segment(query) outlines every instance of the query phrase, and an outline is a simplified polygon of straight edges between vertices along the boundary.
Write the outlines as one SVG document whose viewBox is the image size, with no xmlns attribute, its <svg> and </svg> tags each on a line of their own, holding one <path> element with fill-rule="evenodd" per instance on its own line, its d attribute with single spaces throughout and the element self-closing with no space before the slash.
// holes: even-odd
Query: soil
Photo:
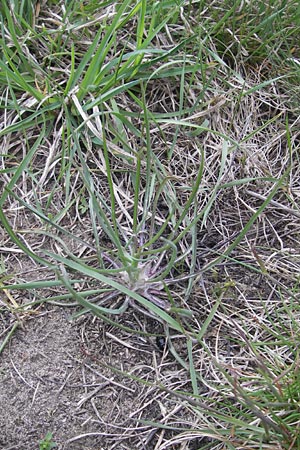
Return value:
<svg viewBox="0 0 300 450">
<path fill-rule="evenodd" d="M 132 334 L 130 343 L 125 335 L 117 337 L 113 328 L 97 319 L 89 317 L 72 321 L 64 308 L 53 307 L 41 310 L 38 316 L 29 316 L 21 320 L 21 324 L 0 356 L 0 374 L 1 380 L 0 405 L 2 413 L 0 417 L 0 448 L 4 450 L 26 450 L 39 449 L 47 433 L 52 433 L 57 450 L 93 450 L 154 448 L 157 437 L 155 428 L 143 425 L 139 439 L 136 432 L 139 418 L 159 421 L 169 401 L 160 397 L 160 404 L 148 388 L 121 374 L 123 370 L 152 381 L 158 366 L 164 357 L 161 348 L 157 347 L 155 342 Z M 173 361 L 164 360 L 164 369 L 168 379 L 178 381 L 180 372 Z M 119 373 L 113 372 L 108 365 L 119 368 Z M 6 317 L 7 323 L 13 317 Z"/>
<path fill-rule="evenodd" d="M 101 404 L 101 410 L 97 411 L 103 421 L 111 413 L 115 387 L 110 380 L 112 374 L 105 373 L 102 368 L 97 370 L 89 369 L 86 362 L 88 358 L 81 345 L 76 324 L 72 324 L 63 309 L 58 308 L 43 313 L 37 318 L 27 320 L 24 324 L 23 329 L 19 329 L 1 356 L 1 379 L 0 404 L 2 412 L 0 419 L 1 434 L 0 445 L 2 449 L 28 449 L 39 448 L 39 444 L 48 432 L 52 433 L 58 449 L 68 449 L 73 450 L 82 449 L 107 448 L 100 433 L 105 433 L 105 425 L 95 420 L 96 414 L 92 412 L 90 405 L 91 397 Z M 79 438 L 72 442 L 75 436 L 96 432 L 98 436 Z"/>
</svg>

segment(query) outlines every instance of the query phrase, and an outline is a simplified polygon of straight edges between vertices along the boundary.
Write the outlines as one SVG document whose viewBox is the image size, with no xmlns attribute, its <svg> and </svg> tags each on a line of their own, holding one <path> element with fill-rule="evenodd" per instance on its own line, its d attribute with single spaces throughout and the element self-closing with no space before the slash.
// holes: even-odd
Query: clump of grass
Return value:
<svg viewBox="0 0 300 450">
<path fill-rule="evenodd" d="M 290 105 L 279 89 L 300 75 L 291 60 L 297 58 L 296 28 L 286 27 L 290 11 L 297 26 L 297 3 L 272 2 L 266 9 L 258 2 L 236 2 L 225 11 L 224 4 L 151 2 L 126 0 L 120 3 L 108 2 L 100 6 L 95 2 L 52 2 L 52 11 L 33 10 L 31 1 L 2 6 L 0 81 L 4 114 L 0 135 L 3 140 L 1 178 L 4 189 L 0 198 L 0 218 L 11 246 L 24 254 L 39 268 L 46 268 L 44 278 L 28 282 L 17 280 L 0 286 L 5 293 L 25 288 L 32 300 L 24 305 L 13 304 L 10 308 L 16 315 L 45 302 L 82 307 L 76 316 L 89 312 L 124 330 L 120 316 L 130 308 L 163 324 L 168 349 L 182 369 L 180 390 L 161 372 L 161 381 L 150 381 L 149 393 L 164 392 L 166 403 L 171 395 L 190 420 L 182 426 L 182 415 L 170 414 L 163 424 L 144 422 L 150 426 L 171 432 L 159 449 L 194 441 L 204 448 L 291 448 L 298 445 L 298 356 L 293 338 L 298 331 L 296 302 L 288 306 L 285 298 L 297 300 L 297 258 L 286 254 L 287 231 L 291 217 L 299 218 L 297 202 L 298 119 L 289 120 L 286 110 Z M 266 290 L 257 297 L 245 287 L 247 277 L 258 277 Z M 220 342 L 238 347 L 242 361 L 219 347 Z M 275 305 L 281 304 L 284 319 L 288 317 L 292 324 L 287 334 L 285 321 L 276 315 Z M 281 71 L 274 76 L 266 73 L 265 65 Z M 271 312 L 261 306 L 265 300 L 272 305 Z M 185 341 L 179 352 L 175 339 Z M 268 325 L 261 323 L 258 309 Z M 277 274 L 289 272 L 286 280 Z M 295 117 L 295 108 L 290 106 L 291 117 Z M 279 256 L 275 272 L 274 254 Z M 48 288 L 57 290 L 49 296 Z"/>
</svg>

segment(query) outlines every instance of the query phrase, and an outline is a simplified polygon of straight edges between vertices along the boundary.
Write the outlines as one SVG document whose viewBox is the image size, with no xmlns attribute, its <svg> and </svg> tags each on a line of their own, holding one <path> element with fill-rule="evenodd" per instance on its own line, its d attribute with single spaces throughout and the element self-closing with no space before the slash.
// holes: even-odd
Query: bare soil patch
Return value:
<svg viewBox="0 0 300 450">
<path fill-rule="evenodd" d="M 170 385 L 175 383 L 179 386 L 184 380 L 185 376 L 182 370 L 157 347 L 155 339 L 151 340 L 132 335 L 130 343 L 122 333 L 117 338 L 111 328 L 100 321 L 86 318 L 71 322 L 68 314 L 64 308 L 44 309 L 38 316 L 25 319 L 1 355 L 1 380 L 0 405 L 2 412 L 0 420 L 1 433 L 0 442 L 1 448 L 6 450 L 19 449 L 26 450 L 37 448 L 47 432 L 51 432 L 59 450 L 65 449 L 72 450 L 154 448 L 162 431 L 139 423 L 141 418 L 159 422 L 168 410 L 173 409 L 172 400 L 156 394 L 155 390 L 122 376 L 122 369 L 150 381 L 161 376 L 161 372 Z M 120 373 L 114 373 L 105 365 L 111 365 L 120 369 Z"/>
</svg>

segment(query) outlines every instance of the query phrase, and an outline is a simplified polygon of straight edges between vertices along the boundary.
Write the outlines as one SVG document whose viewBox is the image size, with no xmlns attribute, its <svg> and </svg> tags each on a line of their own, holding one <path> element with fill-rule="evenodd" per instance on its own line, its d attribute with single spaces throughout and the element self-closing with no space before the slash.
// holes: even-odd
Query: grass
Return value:
<svg viewBox="0 0 300 450">
<path fill-rule="evenodd" d="M 73 307 L 80 304 L 74 318 L 89 312 L 123 332 L 151 335 L 150 320 L 159 321 L 167 348 L 179 367 L 180 389 L 161 373 L 158 381 L 137 377 L 140 383 L 172 400 L 172 410 L 161 423 L 139 418 L 141 428 L 163 430 L 155 449 L 180 448 L 244 448 L 299 449 L 299 227 L 299 104 L 299 4 L 295 1 L 246 2 L 166 1 L 80 2 L 76 0 L 33 7 L 32 2 L 5 2 L 1 7 L 1 46 L 0 75 L 2 128 L 0 217 L 3 227 L 1 286 L 5 300 L 1 311 L 10 310 L 16 321 L 4 343 L 12 337 L 20 316 L 44 303 Z M 43 274 L 30 281 L 12 270 L 11 259 L 14 252 L 20 252 Z M 125 313 L 144 322 L 143 327 L 130 327 L 121 321 Z M 15 292 L 25 289 L 31 300 L 20 305 L 13 301 Z M 132 446 L 136 446 L 138 426 L 130 436 Z M 124 375 L 133 378 L 130 371 Z"/>
</svg>

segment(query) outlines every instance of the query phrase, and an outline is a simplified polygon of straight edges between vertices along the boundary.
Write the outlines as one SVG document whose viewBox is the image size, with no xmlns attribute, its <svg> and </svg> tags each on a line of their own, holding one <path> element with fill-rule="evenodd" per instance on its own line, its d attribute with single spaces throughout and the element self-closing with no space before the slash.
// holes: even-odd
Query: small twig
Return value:
<svg viewBox="0 0 300 450">
<path fill-rule="evenodd" d="M 277 207 L 290 214 L 296 216 L 294 217 L 300 218 L 300 212 L 299 212 L 294 209 L 288 207 L 274 200 L 270 200 L 269 203 Z M 250 190 L 246 190 L 246 193 L 264 201 L 268 198 L 266 197 Z"/>
<path fill-rule="evenodd" d="M 107 381 L 98 386 L 89 394 L 80 400 L 77 404 L 77 409 L 81 407 L 84 403 L 93 397 L 94 397 L 94 395 L 98 393 L 99 390 L 106 387 L 107 386 L 111 384 L 111 382 L 109 381 Z"/>
</svg>

